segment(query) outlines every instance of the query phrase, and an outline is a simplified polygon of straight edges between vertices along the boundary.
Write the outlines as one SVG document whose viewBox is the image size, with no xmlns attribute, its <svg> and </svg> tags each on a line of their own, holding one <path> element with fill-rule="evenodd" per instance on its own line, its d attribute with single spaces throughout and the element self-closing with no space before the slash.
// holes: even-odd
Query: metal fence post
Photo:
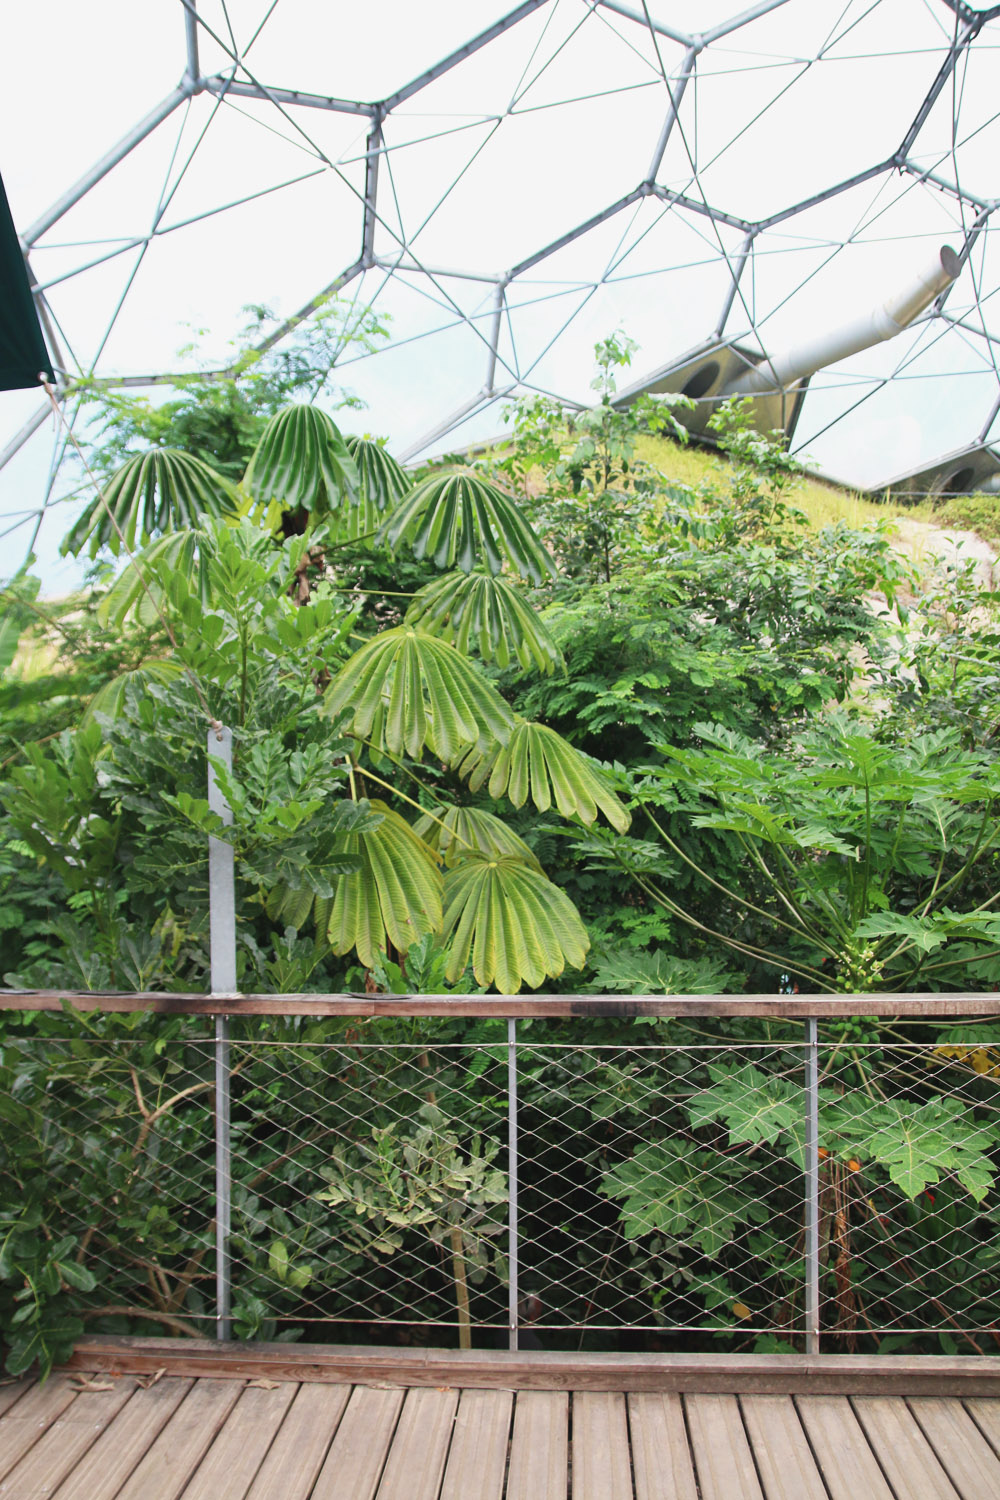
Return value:
<svg viewBox="0 0 1000 1500">
<path fill-rule="evenodd" d="M 516 1021 L 508 1018 L 507 1025 L 508 1051 L 508 1154 L 509 1300 L 509 1350 L 518 1350 L 519 1295 L 518 1280 L 518 1153 Z"/>
<path fill-rule="evenodd" d="M 818 1094 L 818 1036 L 816 1018 L 805 1020 L 805 1296 L 806 1354 L 820 1353 L 819 1236 L 819 1185 Z"/>
<path fill-rule="evenodd" d="M 222 1342 L 231 1339 L 231 1280 L 229 1242 L 231 1225 L 230 1065 L 228 1016 L 216 1015 L 215 1030 L 216 1257 L 216 1338 Z M 233 995 L 236 989 L 234 850 L 230 844 L 210 836 L 209 859 L 211 994 Z M 211 728 L 208 734 L 207 753 L 229 768 L 232 764 L 232 733 L 228 728 Z M 232 812 L 221 791 L 210 758 L 208 766 L 208 799 L 211 810 L 220 814 L 224 824 L 232 824 Z"/>
</svg>

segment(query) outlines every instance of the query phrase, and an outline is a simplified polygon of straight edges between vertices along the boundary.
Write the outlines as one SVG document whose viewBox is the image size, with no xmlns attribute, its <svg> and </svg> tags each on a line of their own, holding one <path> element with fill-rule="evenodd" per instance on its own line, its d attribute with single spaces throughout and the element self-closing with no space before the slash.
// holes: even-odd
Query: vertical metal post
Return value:
<svg viewBox="0 0 1000 1500">
<path fill-rule="evenodd" d="M 216 1238 L 216 1338 L 222 1342 L 231 1339 L 231 1283 L 229 1242 L 231 1226 L 230 1066 L 228 1016 L 216 1015 L 215 1040 Z M 211 994 L 234 995 L 236 988 L 234 855 L 232 845 L 210 836 L 209 859 Z M 232 768 L 232 735 L 230 729 L 212 727 L 208 734 L 208 799 L 211 810 L 220 814 L 224 824 L 232 823 L 232 812 L 217 782 L 211 756 Z"/>
<path fill-rule="evenodd" d="M 519 1243 L 518 1238 L 518 1154 L 516 1020 L 508 1019 L 507 1026 L 508 1048 L 508 1177 L 509 1199 L 508 1214 L 509 1236 L 509 1349 L 515 1352 L 518 1348 L 519 1295 L 518 1276 Z"/>
<path fill-rule="evenodd" d="M 819 1198 L 818 1081 L 818 1039 L 816 1018 L 808 1018 L 805 1023 L 805 1291 L 806 1354 L 820 1353 L 819 1240 Z"/>
</svg>

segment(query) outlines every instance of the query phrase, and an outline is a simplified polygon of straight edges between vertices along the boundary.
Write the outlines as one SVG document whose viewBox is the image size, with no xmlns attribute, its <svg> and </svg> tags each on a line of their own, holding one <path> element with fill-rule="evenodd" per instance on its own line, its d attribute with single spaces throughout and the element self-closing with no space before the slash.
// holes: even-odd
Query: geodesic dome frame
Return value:
<svg viewBox="0 0 1000 1500">
<path fill-rule="evenodd" d="M 375 3 L 348 15 L 301 0 L 179 0 L 156 11 L 164 46 L 137 53 L 146 73 L 184 61 L 180 83 L 21 232 L 31 279 L 68 412 L 81 381 L 119 387 L 165 385 L 178 370 L 165 341 L 185 315 L 208 326 L 210 368 L 227 371 L 226 344 L 240 305 L 279 287 L 294 303 L 260 347 L 276 348 L 335 293 L 346 299 L 341 366 L 404 459 L 499 431 L 504 401 L 534 390 L 586 403 L 592 343 L 618 325 L 642 344 L 639 368 L 681 367 L 691 348 L 734 347 L 763 362 L 790 339 L 870 306 L 941 243 L 954 246 L 961 273 L 898 338 L 819 371 L 797 403 L 793 448 L 835 476 L 866 485 L 974 487 L 996 471 L 1000 381 L 991 316 L 1000 282 L 992 233 L 1000 128 L 992 84 L 1000 8 L 943 0 L 770 0 L 740 10 L 733 0 L 527 0 L 510 10 L 484 0 L 429 8 Z M 349 339 L 352 311 L 370 305 L 394 317 L 392 342 L 382 351 L 358 350 Z M 46 419 L 39 406 L 0 456 L 11 461 Z M 483 23 L 469 41 L 460 40 L 474 16 Z"/>
</svg>

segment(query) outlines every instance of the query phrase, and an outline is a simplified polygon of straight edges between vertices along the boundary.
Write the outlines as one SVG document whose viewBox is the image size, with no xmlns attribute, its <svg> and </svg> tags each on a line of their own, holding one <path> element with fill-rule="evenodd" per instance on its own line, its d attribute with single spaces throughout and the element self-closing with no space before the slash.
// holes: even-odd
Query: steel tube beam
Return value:
<svg viewBox="0 0 1000 1500">
<path fill-rule="evenodd" d="M 235 96 L 294 106 L 373 117 L 379 114 L 379 105 L 283 88 L 274 88 L 250 82 L 230 80 L 228 75 L 213 75 L 200 81 L 200 86 L 214 95 Z"/>
<path fill-rule="evenodd" d="M 42 406 L 28 419 L 14 436 L 0 452 L 0 469 L 4 468 L 9 461 L 17 454 L 24 445 L 43 424 L 46 418 L 52 414 L 52 407 L 47 403 Z"/>
<path fill-rule="evenodd" d="M 509 1283 L 508 1302 L 509 1330 L 509 1349 L 518 1350 L 519 1306 L 518 1156 L 518 1100 L 516 1019 L 507 1019 L 508 1056 L 508 1248 Z"/>
<path fill-rule="evenodd" d="M 361 261 L 366 269 L 374 265 L 374 238 L 377 219 L 377 198 L 380 155 L 383 147 L 382 118 L 377 116 L 366 142 L 366 174 Z"/>
<path fill-rule="evenodd" d="M 646 14 L 622 3 L 618 0 L 597 0 L 597 5 L 622 16 L 640 25 L 645 29 L 687 47 L 697 46 L 696 39 L 690 34 L 670 27 L 659 21 L 655 21 Z"/>
<path fill-rule="evenodd" d="M 181 104 L 195 93 L 194 85 L 186 78 L 179 86 L 141 120 L 103 156 L 41 216 L 27 229 L 21 239 L 25 247 L 30 247 L 86 194 L 116 166 Z"/>
<path fill-rule="evenodd" d="M 548 0 L 525 0 L 522 4 L 403 87 L 382 101 L 382 109 L 385 114 L 424 88 L 548 2 Z"/>
<path fill-rule="evenodd" d="M 196 87 L 200 77 L 200 68 L 198 40 L 197 0 L 190 0 L 190 6 L 185 8 L 185 26 L 187 57 L 187 76 Z"/>
<path fill-rule="evenodd" d="M 818 1073 L 818 1040 L 816 1019 L 810 1018 L 805 1023 L 806 1052 L 805 1065 L 805 1282 L 806 1354 L 818 1354 L 820 1350 L 819 1248 L 819 1208 Z"/>
<path fill-rule="evenodd" d="M 698 49 L 692 45 L 687 51 L 683 60 L 682 69 L 676 81 L 675 89 L 668 88 L 670 103 L 646 176 L 646 181 L 653 182 L 660 167 L 673 128 L 677 121 L 680 106 L 697 61 Z"/>
<path fill-rule="evenodd" d="M 231 1271 L 229 1242 L 231 1230 L 230 1052 L 228 1015 L 217 1014 L 215 1032 L 216 1254 L 216 1338 L 221 1341 L 231 1340 Z M 234 848 L 224 841 L 210 836 L 209 855 L 211 994 L 231 997 L 236 991 Z M 230 770 L 232 765 L 232 731 L 221 727 L 208 730 L 208 799 L 211 810 L 219 814 L 224 824 L 232 824 L 232 812 L 217 781 L 213 757 Z"/>
<path fill-rule="evenodd" d="M 761 0 L 761 2 L 744 12 L 721 23 L 702 34 L 696 39 L 703 47 L 739 29 L 743 26 L 786 4 L 789 0 Z"/>
</svg>

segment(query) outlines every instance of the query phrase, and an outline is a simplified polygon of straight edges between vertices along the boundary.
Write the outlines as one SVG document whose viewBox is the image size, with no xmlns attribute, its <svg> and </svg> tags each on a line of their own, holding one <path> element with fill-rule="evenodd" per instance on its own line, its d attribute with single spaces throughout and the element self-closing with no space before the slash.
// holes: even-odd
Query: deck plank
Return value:
<svg viewBox="0 0 1000 1500">
<path fill-rule="evenodd" d="M 699 1500 L 680 1396 L 675 1394 L 648 1394 L 632 1394 L 628 1400 L 629 1424 L 636 1500 Z"/>
<path fill-rule="evenodd" d="M 852 1402 L 890 1486 L 902 1500 L 955 1500 L 958 1493 L 939 1462 L 930 1444 L 911 1415 L 904 1399 L 897 1396 L 855 1398 Z"/>
<path fill-rule="evenodd" d="M 299 1389 L 249 1492 L 246 1500 L 308 1500 L 352 1392 L 349 1385 L 302 1384 Z"/>
<path fill-rule="evenodd" d="M 135 1378 L 127 1377 L 113 1383 L 113 1389 L 79 1394 L 0 1482 L 0 1496 L 28 1500 L 48 1496 L 70 1473 L 126 1404 L 136 1388 Z"/>
<path fill-rule="evenodd" d="M 502 1500 L 513 1399 L 513 1393 L 508 1391 L 464 1390 L 461 1395 L 439 1500 L 468 1500 L 471 1495 L 478 1500 Z"/>
<path fill-rule="evenodd" d="M 206 1379 L 197 1381 L 176 1409 L 133 1471 L 116 1500 L 177 1500 L 215 1438 L 241 1393 L 244 1384 L 239 1381 Z"/>
<path fill-rule="evenodd" d="M 31 1388 L 34 1383 L 30 1378 L 15 1379 L 0 1385 L 0 1415 L 6 1413 Z"/>
<path fill-rule="evenodd" d="M 194 1382 L 190 1379 L 167 1377 L 148 1388 L 135 1390 L 126 1404 L 56 1491 L 53 1500 L 113 1500 L 181 1402 L 187 1395 Z"/>
<path fill-rule="evenodd" d="M 459 1398 L 458 1389 L 425 1389 L 412 1389 L 406 1395 L 377 1494 L 377 1500 L 438 1500 L 442 1479 L 449 1450 Z"/>
<path fill-rule="evenodd" d="M 789 1396 L 741 1396 L 740 1404 L 762 1487 L 768 1500 L 827 1500 L 827 1491 L 794 1404 Z"/>
<path fill-rule="evenodd" d="M 549 1391 L 517 1392 L 516 1398 L 506 1500 L 566 1500 L 568 1488 L 568 1436 L 569 1398 L 565 1392 Z"/>
<path fill-rule="evenodd" d="M 20 1460 L 77 1397 L 78 1393 L 69 1375 L 56 1373 L 43 1385 L 37 1384 L 25 1393 L 0 1424 L 0 1477 L 5 1476 Z"/>
<path fill-rule="evenodd" d="M 684 1398 L 695 1465 L 703 1500 L 764 1500 L 736 1396 L 724 1395 L 691 1395 Z"/>
<path fill-rule="evenodd" d="M 577 1392 L 572 1397 L 572 1423 L 573 1500 L 633 1500 L 625 1396 L 619 1393 Z"/>
<path fill-rule="evenodd" d="M 312 1500 L 373 1500 L 378 1485 L 404 1396 L 402 1388 L 382 1388 L 359 1386 L 352 1393 L 312 1493 Z"/>
<path fill-rule="evenodd" d="M 965 1401 L 965 1407 L 979 1428 L 983 1432 L 994 1451 L 1000 1454 L 1000 1400 L 993 1398 L 972 1398 Z"/>
<path fill-rule="evenodd" d="M 797 1409 L 832 1500 L 895 1500 L 872 1449 L 848 1399 L 843 1396 L 795 1397 Z"/>
<path fill-rule="evenodd" d="M 247 1387 L 243 1391 L 195 1473 L 182 1493 L 182 1500 L 215 1500 L 222 1494 L 229 1500 L 243 1500 L 252 1483 L 291 1404 L 298 1388 L 295 1383 L 284 1382 L 271 1389 Z"/>
<path fill-rule="evenodd" d="M 1000 1495 L 1000 1460 L 971 1417 L 956 1398 L 912 1398 L 907 1404 L 952 1482 L 964 1500 L 979 1500 L 980 1496 Z"/>
</svg>

